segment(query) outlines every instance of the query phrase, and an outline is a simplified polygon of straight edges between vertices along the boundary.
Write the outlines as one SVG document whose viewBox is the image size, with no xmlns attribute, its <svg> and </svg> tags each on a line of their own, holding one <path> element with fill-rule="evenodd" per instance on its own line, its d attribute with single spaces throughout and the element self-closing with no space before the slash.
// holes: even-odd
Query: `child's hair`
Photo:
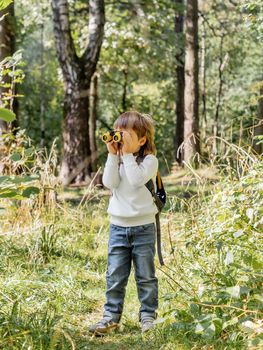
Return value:
<svg viewBox="0 0 263 350">
<path fill-rule="evenodd" d="M 150 115 L 146 114 L 142 114 L 136 111 L 128 111 L 121 114 L 117 119 L 114 124 L 114 129 L 118 128 L 123 129 L 133 129 L 136 133 L 139 139 L 146 135 L 146 140 L 145 144 L 141 147 L 140 151 L 143 155 L 152 154 L 156 155 L 156 148 L 154 142 L 154 132 L 155 134 L 154 125 L 154 121 Z"/>
</svg>

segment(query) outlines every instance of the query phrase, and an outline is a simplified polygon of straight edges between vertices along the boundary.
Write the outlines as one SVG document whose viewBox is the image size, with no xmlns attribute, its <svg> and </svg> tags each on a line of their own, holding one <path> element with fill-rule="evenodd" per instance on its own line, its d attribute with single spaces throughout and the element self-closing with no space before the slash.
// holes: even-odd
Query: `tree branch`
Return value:
<svg viewBox="0 0 263 350">
<path fill-rule="evenodd" d="M 77 73 L 76 67 L 76 63 L 78 60 L 73 40 L 71 34 L 69 19 L 69 12 L 67 0 L 51 0 L 51 3 L 53 14 L 54 30 L 56 46 L 58 58 L 66 81 L 70 81 L 74 83 Z"/>
<path fill-rule="evenodd" d="M 91 77 L 95 71 L 102 43 L 104 32 L 105 15 L 104 6 L 104 0 L 89 0 L 89 40 L 88 45 L 86 49 L 81 58 L 81 61 L 84 62 L 85 68 L 85 74 Z"/>
</svg>

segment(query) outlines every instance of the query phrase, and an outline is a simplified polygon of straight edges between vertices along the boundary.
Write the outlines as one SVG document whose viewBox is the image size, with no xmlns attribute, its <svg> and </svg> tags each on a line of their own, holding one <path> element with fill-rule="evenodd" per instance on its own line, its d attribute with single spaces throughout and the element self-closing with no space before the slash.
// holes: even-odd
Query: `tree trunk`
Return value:
<svg viewBox="0 0 263 350">
<path fill-rule="evenodd" d="M 53 19 L 57 53 L 60 64 L 63 74 L 65 90 L 64 107 L 63 134 L 63 155 L 60 174 L 60 179 L 64 185 L 68 185 L 73 181 L 76 185 L 85 180 L 86 176 L 90 176 L 92 168 L 91 163 L 91 154 L 89 134 L 89 92 L 91 79 L 95 71 L 102 43 L 103 37 L 105 17 L 104 12 L 104 0 L 91 0 L 88 2 L 89 6 L 89 39 L 87 48 L 81 57 L 77 56 L 71 33 L 69 19 L 69 12 L 67 0 L 52 0 Z"/>
<path fill-rule="evenodd" d="M 176 107 L 176 129 L 174 143 L 175 155 L 175 159 L 180 165 L 182 162 L 182 150 L 178 149 L 184 140 L 184 90 L 185 86 L 184 69 L 184 39 L 183 35 L 184 21 L 184 13 L 183 9 L 184 5 L 184 0 L 175 0 L 175 4 L 180 7 L 176 10 L 175 19 L 175 33 L 177 46 L 176 49 L 176 59 L 177 65 L 176 70 L 177 84 Z"/>
<path fill-rule="evenodd" d="M 263 80 L 261 83 L 259 100 L 258 101 L 258 118 L 256 123 L 256 127 L 254 129 L 254 136 L 259 136 L 259 135 L 263 136 Z M 255 151 L 259 154 L 262 154 L 263 150 L 263 143 L 262 145 L 263 140 L 260 140 L 260 141 L 261 143 L 257 145 L 257 144 L 259 141 L 259 140 L 255 140 L 253 144 L 253 147 Z"/>
<path fill-rule="evenodd" d="M 213 126 L 213 134 L 214 138 L 213 145 L 213 153 L 216 154 L 217 152 L 217 138 L 215 138 L 219 136 L 219 114 L 221 105 L 221 101 L 223 90 L 223 71 L 225 66 L 228 59 L 228 54 L 227 52 L 223 58 L 223 47 L 224 39 L 225 35 L 223 30 L 220 36 L 220 47 L 219 58 L 218 75 L 219 81 L 218 85 L 218 89 L 216 101 L 215 114 Z"/>
<path fill-rule="evenodd" d="M 40 93 L 40 129 L 41 133 L 40 138 L 40 147 L 44 147 L 46 142 L 45 141 L 45 75 L 44 54 L 44 22 L 43 20 L 40 26 L 41 40 L 40 66 L 40 71 L 41 77 L 39 89 Z M 43 17 L 43 12 L 42 15 Z"/>
<path fill-rule="evenodd" d="M 0 22 L 0 62 L 5 58 L 13 55 L 15 48 L 15 43 L 14 20 L 14 3 L 11 3 L 10 5 L 0 12 L 0 19 L 3 15 L 4 17 Z M 4 106 L 6 102 L 5 98 L 11 92 L 11 87 L 4 87 L 0 86 L 0 106 Z M 9 132 L 9 125 L 4 121 L 0 119 L 0 137 L 4 133 Z M 3 78 L 4 83 L 11 84 L 11 79 L 9 76 L 5 75 Z M 8 108 L 13 110 L 13 106 L 12 102 L 11 104 L 12 98 L 6 106 Z"/>
<path fill-rule="evenodd" d="M 201 37 L 201 65 L 200 70 L 201 70 L 200 74 L 201 80 L 201 89 L 202 109 L 202 117 L 201 122 L 202 128 L 201 126 L 202 134 L 202 139 L 206 139 L 207 120 L 206 107 L 206 64 L 205 66 L 206 60 L 205 61 L 206 55 L 206 31 L 204 18 L 202 16 L 201 23 L 201 30 L 202 28 Z"/>
<path fill-rule="evenodd" d="M 89 126 L 90 138 L 90 142 L 92 165 L 92 169 L 94 173 L 97 169 L 97 151 L 96 136 L 95 131 L 96 133 L 97 110 L 98 92 L 98 76 L 96 72 L 95 72 L 92 78 L 91 84 L 90 95 L 90 122 Z"/>
<path fill-rule="evenodd" d="M 184 161 L 189 162 L 196 152 L 200 153 L 199 126 L 198 103 L 198 31 L 198 0 L 188 0 L 187 3 L 186 19 L 185 23 L 186 31 L 186 43 L 185 66 L 185 89 L 184 93 L 185 109 L 184 132 L 184 144 L 183 155 Z"/>
<path fill-rule="evenodd" d="M 123 69 L 123 71 L 122 71 L 124 75 L 123 91 L 122 96 L 122 113 L 124 113 L 126 111 L 127 107 L 127 96 L 128 80 L 128 71 L 127 69 Z"/>
</svg>

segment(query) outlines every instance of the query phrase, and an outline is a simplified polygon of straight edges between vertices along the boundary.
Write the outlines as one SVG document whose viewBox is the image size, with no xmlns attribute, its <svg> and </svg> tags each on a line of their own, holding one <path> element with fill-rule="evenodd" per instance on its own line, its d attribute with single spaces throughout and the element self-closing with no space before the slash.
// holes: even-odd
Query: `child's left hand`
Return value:
<svg viewBox="0 0 263 350">
<path fill-rule="evenodd" d="M 122 146 L 121 150 L 123 154 L 132 153 L 133 153 L 133 140 L 131 134 L 127 131 L 123 131 L 123 135 Z"/>
</svg>

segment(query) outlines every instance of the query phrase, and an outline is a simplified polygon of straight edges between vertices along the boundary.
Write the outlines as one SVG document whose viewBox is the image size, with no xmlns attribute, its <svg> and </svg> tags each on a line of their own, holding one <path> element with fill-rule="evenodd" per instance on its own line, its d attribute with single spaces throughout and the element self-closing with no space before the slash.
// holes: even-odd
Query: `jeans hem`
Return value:
<svg viewBox="0 0 263 350">
<path fill-rule="evenodd" d="M 139 322 L 141 322 L 144 318 L 149 317 L 156 319 L 158 315 L 157 312 L 151 312 L 153 313 L 147 312 L 140 312 L 139 315 Z"/>
<path fill-rule="evenodd" d="M 121 314 L 109 312 L 110 311 L 105 311 L 103 315 L 103 318 L 109 320 L 110 320 L 116 323 L 119 323 L 121 318 Z"/>
</svg>

